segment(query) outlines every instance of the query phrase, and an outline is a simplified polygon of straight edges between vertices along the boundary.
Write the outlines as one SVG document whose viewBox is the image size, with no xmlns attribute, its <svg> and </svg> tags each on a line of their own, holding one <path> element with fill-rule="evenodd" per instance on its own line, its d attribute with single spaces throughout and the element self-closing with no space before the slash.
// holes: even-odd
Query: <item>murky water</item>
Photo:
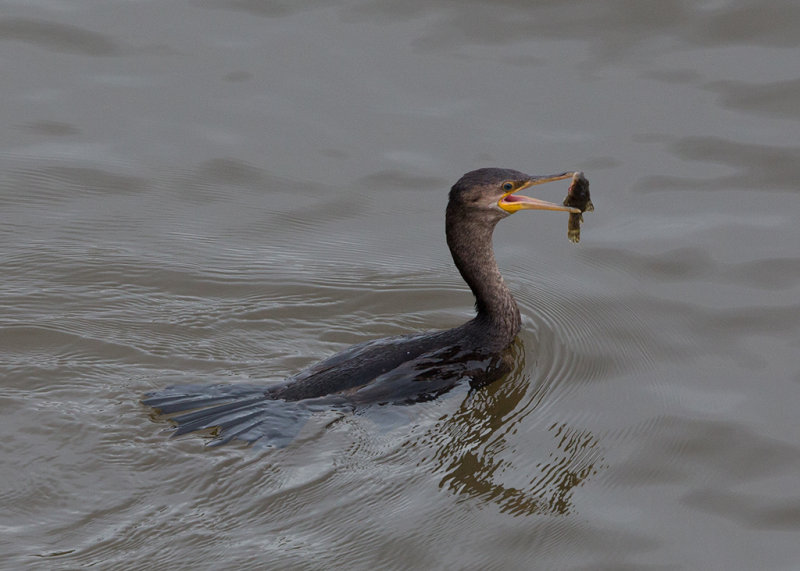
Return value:
<svg viewBox="0 0 800 571">
<path fill-rule="evenodd" d="M 800 81 L 800 5 L 792 1 L 624 2 L 288 2 L 216 0 L 180 3 L 73 0 L 0 3 L 0 451 L 0 567 L 10 569 L 272 568 L 621 569 L 796 569 L 800 560 L 800 224 Z M 541 174 L 580 168 L 590 178 L 596 211 L 587 215 L 580 246 L 566 240 L 566 215 L 523 212 L 502 223 L 494 236 L 498 261 L 521 306 L 524 324 L 513 375 L 480 391 L 457 390 L 436 401 L 408 407 L 378 407 L 357 415 L 316 413 L 293 445 L 279 450 L 229 446 L 206 450 L 199 435 L 169 440 L 169 429 L 137 402 L 143 393 L 175 383 L 271 383 L 350 344 L 381 336 L 456 325 L 470 316 L 472 299 L 450 261 L 442 232 L 447 188 L 465 171 L 492 164 Z M 542 199 L 561 200 L 568 184 L 540 186 Z"/>
</svg>

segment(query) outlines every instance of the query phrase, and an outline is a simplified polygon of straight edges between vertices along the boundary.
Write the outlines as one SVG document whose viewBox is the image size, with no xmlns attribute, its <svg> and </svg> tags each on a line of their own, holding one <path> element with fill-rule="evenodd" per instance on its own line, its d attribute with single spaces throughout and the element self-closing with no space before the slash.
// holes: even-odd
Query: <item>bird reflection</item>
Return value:
<svg viewBox="0 0 800 571">
<path fill-rule="evenodd" d="M 598 471 L 602 464 L 601 452 L 596 438 L 589 431 L 570 426 L 566 423 L 553 423 L 547 429 L 553 441 L 546 459 L 535 465 L 536 471 L 524 487 L 503 484 L 501 474 L 515 470 L 511 458 L 517 452 L 507 438 L 518 430 L 522 420 L 536 410 L 548 392 L 547 382 L 534 387 L 524 366 L 524 345 L 518 341 L 508 349 L 506 357 L 512 368 L 507 377 L 471 394 L 456 413 L 439 422 L 429 433 L 429 439 L 437 449 L 435 460 L 438 472 L 444 474 L 439 487 L 496 504 L 502 512 L 516 515 L 541 514 L 568 514 L 572 509 L 572 495 L 574 490 Z"/>
</svg>

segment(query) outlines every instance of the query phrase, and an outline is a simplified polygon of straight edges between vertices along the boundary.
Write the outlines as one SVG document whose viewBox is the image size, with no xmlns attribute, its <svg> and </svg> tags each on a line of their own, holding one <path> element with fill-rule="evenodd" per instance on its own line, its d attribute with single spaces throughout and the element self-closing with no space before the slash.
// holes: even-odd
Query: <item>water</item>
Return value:
<svg viewBox="0 0 800 571">
<path fill-rule="evenodd" d="M 800 558 L 800 430 L 794 404 L 800 400 L 800 317 L 798 75 L 800 8 L 790 1 L 457 3 L 203 1 L 180 3 L 45 1 L 0 3 L 0 426 L 2 430 L 0 567 L 7 568 L 174 568 L 721 569 L 795 569 Z M 176 439 L 137 402 L 143 393 L 176 383 L 271 383 L 350 344 L 377 337 L 456 325 L 470 316 L 471 299 L 451 263 L 442 235 L 447 188 L 466 170 L 492 164 L 540 174 L 580 168 L 590 178 L 595 212 L 587 214 L 580 246 L 566 240 L 566 215 L 523 212 L 502 223 L 494 236 L 497 259 L 523 311 L 519 366 L 512 376 L 480 391 L 457 389 L 439 400 L 410 407 L 381 407 L 356 415 L 319 412 L 287 449 L 206 448 L 198 435 Z M 551 183 L 534 196 L 563 199 L 567 184 Z"/>
</svg>

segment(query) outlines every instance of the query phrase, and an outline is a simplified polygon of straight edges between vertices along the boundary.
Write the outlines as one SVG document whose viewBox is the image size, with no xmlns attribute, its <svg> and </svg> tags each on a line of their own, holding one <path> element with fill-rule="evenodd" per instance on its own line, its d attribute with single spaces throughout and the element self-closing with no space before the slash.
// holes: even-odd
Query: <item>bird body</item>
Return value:
<svg viewBox="0 0 800 571">
<path fill-rule="evenodd" d="M 169 419 L 178 426 L 175 434 L 215 428 L 220 437 L 211 444 L 223 443 L 235 438 L 277 445 L 287 444 L 314 409 L 336 407 L 351 408 L 370 404 L 409 403 L 433 399 L 467 378 L 473 386 L 482 386 L 502 376 L 510 369 L 507 351 L 519 332 L 521 321 L 518 307 L 497 266 L 492 247 L 492 233 L 497 223 L 519 209 L 533 209 L 580 212 L 574 208 L 514 194 L 532 185 L 572 177 L 572 172 L 537 178 L 514 170 L 492 168 L 472 171 L 464 175 L 451 189 L 446 214 L 446 238 L 456 266 L 475 297 L 476 317 L 453 329 L 374 340 L 352 346 L 291 376 L 284 382 L 270 387 L 252 386 L 171 387 L 148 395 L 142 402 L 162 414 L 182 413 Z"/>
</svg>

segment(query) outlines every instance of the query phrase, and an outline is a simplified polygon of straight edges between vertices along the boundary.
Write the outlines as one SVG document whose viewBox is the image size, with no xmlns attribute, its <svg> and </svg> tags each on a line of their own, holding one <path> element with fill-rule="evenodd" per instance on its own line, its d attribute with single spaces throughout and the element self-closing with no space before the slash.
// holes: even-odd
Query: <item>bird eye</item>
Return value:
<svg viewBox="0 0 800 571">
<path fill-rule="evenodd" d="M 502 187 L 504 191 L 509 191 L 513 189 L 513 184 L 510 182 L 505 182 Z"/>
</svg>

